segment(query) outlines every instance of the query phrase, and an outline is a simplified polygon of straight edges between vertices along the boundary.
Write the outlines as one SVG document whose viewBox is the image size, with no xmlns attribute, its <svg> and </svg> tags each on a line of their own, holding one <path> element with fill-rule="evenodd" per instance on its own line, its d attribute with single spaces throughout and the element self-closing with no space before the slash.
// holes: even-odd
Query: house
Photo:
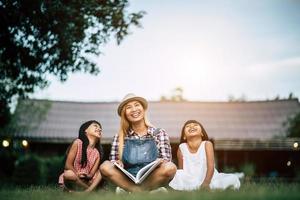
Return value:
<svg viewBox="0 0 300 200">
<path fill-rule="evenodd" d="M 299 138 L 286 138 L 284 124 L 288 118 L 300 111 L 300 105 L 297 98 L 289 100 L 260 101 L 244 102 L 191 102 L 187 101 L 179 102 L 164 101 L 158 102 L 149 102 L 149 117 L 151 122 L 158 127 L 164 128 L 170 137 L 172 145 L 173 156 L 175 159 L 182 125 L 189 119 L 195 119 L 201 122 L 204 126 L 209 136 L 213 141 L 215 146 L 216 164 L 220 170 L 230 167 L 234 167 L 237 171 L 243 164 L 250 163 L 255 165 L 257 174 L 267 176 L 275 173 L 276 175 L 289 177 L 294 176 L 300 168 Z M 16 111 L 18 113 L 18 126 L 12 128 L 10 133 L 1 133 L 1 138 L 7 138 L 13 134 L 13 140 L 18 141 L 26 140 L 29 144 L 28 149 L 33 152 L 38 152 L 42 154 L 63 154 L 71 141 L 77 137 L 79 126 L 84 122 L 88 120 L 94 119 L 102 123 L 103 129 L 102 144 L 104 144 L 106 155 L 108 154 L 113 136 L 117 133 L 119 124 L 119 118 L 117 114 L 117 107 L 120 102 L 75 102 L 40 100 L 29 100 L 21 102 Z"/>
</svg>

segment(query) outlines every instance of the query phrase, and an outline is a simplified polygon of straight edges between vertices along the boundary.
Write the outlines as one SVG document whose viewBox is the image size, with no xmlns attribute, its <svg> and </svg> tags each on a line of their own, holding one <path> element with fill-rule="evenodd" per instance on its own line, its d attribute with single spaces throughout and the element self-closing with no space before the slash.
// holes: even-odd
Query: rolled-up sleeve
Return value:
<svg viewBox="0 0 300 200">
<path fill-rule="evenodd" d="M 171 147 L 170 142 L 169 136 L 167 134 L 164 129 L 160 129 L 159 133 L 155 136 L 157 138 L 158 144 L 159 153 L 159 157 L 165 159 L 163 160 L 171 161 L 172 159 Z"/>
</svg>

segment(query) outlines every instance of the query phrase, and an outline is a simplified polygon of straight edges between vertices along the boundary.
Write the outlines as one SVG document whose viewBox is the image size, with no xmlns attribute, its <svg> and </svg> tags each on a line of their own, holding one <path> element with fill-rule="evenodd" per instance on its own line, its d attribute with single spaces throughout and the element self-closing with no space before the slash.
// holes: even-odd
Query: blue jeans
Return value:
<svg viewBox="0 0 300 200">
<path fill-rule="evenodd" d="M 122 159 L 124 166 L 124 168 L 128 171 L 133 175 L 136 176 L 137 172 L 146 165 L 152 162 L 158 158 L 158 150 L 155 142 L 153 138 L 146 138 L 144 139 L 125 139 L 124 145 L 124 149 Z"/>
</svg>

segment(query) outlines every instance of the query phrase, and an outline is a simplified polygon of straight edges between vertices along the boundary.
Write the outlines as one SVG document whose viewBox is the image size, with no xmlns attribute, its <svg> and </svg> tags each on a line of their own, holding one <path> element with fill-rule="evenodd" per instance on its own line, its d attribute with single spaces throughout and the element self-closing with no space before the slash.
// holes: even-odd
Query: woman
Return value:
<svg viewBox="0 0 300 200">
<path fill-rule="evenodd" d="M 73 141 L 68 150 L 66 155 L 65 162 L 64 173 L 61 174 L 59 178 L 59 183 L 64 190 L 70 192 L 78 189 L 82 191 L 88 192 L 94 190 L 101 180 L 101 175 L 99 169 L 100 162 L 103 156 L 103 152 L 100 143 L 102 128 L 100 123 L 94 120 L 90 120 L 82 124 L 79 130 L 79 134 L 77 139 Z"/>
<path fill-rule="evenodd" d="M 100 166 L 101 173 L 105 178 L 113 182 L 119 187 L 131 192 L 135 192 L 145 190 L 152 190 L 167 184 L 172 179 L 176 172 L 176 166 L 171 161 L 171 148 L 169 138 L 165 131 L 162 129 L 156 129 L 149 121 L 146 114 L 148 103 L 144 98 L 131 94 L 127 94 L 118 107 L 118 114 L 121 118 L 119 133 L 114 136 L 110 156 L 110 161 L 106 161 Z M 130 180 L 119 170 L 115 167 L 113 163 L 116 162 L 133 174 L 135 174 L 141 168 L 155 159 L 161 159 L 161 163 L 149 176 L 142 184 L 138 185 L 135 184 Z M 147 149 L 148 154 L 144 156 L 137 153 L 142 149 Z M 135 152 L 139 156 L 135 157 L 132 157 L 132 152 Z M 137 144 L 142 142 L 138 147 Z"/>
</svg>

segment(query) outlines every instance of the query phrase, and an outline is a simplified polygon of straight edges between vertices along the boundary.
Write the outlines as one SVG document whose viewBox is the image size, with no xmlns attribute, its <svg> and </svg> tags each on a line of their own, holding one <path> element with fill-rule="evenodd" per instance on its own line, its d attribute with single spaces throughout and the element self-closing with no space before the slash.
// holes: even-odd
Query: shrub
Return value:
<svg viewBox="0 0 300 200">
<path fill-rule="evenodd" d="M 31 154 L 30 155 L 26 155 L 19 158 L 15 163 L 15 169 L 13 175 L 13 181 L 15 184 L 23 186 L 28 185 L 40 185 L 45 184 L 45 179 L 43 176 L 46 174 L 44 165 L 43 160 L 38 157 L 38 156 Z"/>
<path fill-rule="evenodd" d="M 63 156 L 52 156 L 54 157 L 47 158 L 45 161 L 46 168 L 47 172 L 46 177 L 46 184 L 56 184 L 58 182 L 58 178 L 59 176 L 63 171 L 64 164 L 63 161 Z"/>
<path fill-rule="evenodd" d="M 287 121 L 283 124 L 286 128 L 287 137 L 300 137 L 300 112 L 298 112 L 298 113 L 294 115 L 291 117 L 289 117 Z"/>
<path fill-rule="evenodd" d="M 236 172 L 236 171 L 235 167 L 231 166 L 224 166 L 223 170 L 222 171 L 222 172 L 227 173 L 232 173 Z"/>
<path fill-rule="evenodd" d="M 59 156 L 55 156 L 48 158 L 44 158 L 33 154 L 29 154 L 21 157 L 15 162 L 15 169 L 13 175 L 13 182 L 18 185 L 24 186 L 31 185 L 42 185 L 55 184 L 58 182 L 58 178 L 63 169 L 63 157 Z"/>
<path fill-rule="evenodd" d="M 256 168 L 255 165 L 256 164 L 250 163 L 246 163 L 242 165 L 240 169 L 245 175 L 245 180 L 248 181 L 249 181 L 254 177 Z"/>
<path fill-rule="evenodd" d="M 17 159 L 17 155 L 18 156 L 16 153 L 1 149 L 0 152 L 0 158 L 1 162 L 0 169 L 0 173 L 1 179 L 4 178 L 11 178 L 12 175 L 14 170 L 14 164 Z"/>
</svg>

